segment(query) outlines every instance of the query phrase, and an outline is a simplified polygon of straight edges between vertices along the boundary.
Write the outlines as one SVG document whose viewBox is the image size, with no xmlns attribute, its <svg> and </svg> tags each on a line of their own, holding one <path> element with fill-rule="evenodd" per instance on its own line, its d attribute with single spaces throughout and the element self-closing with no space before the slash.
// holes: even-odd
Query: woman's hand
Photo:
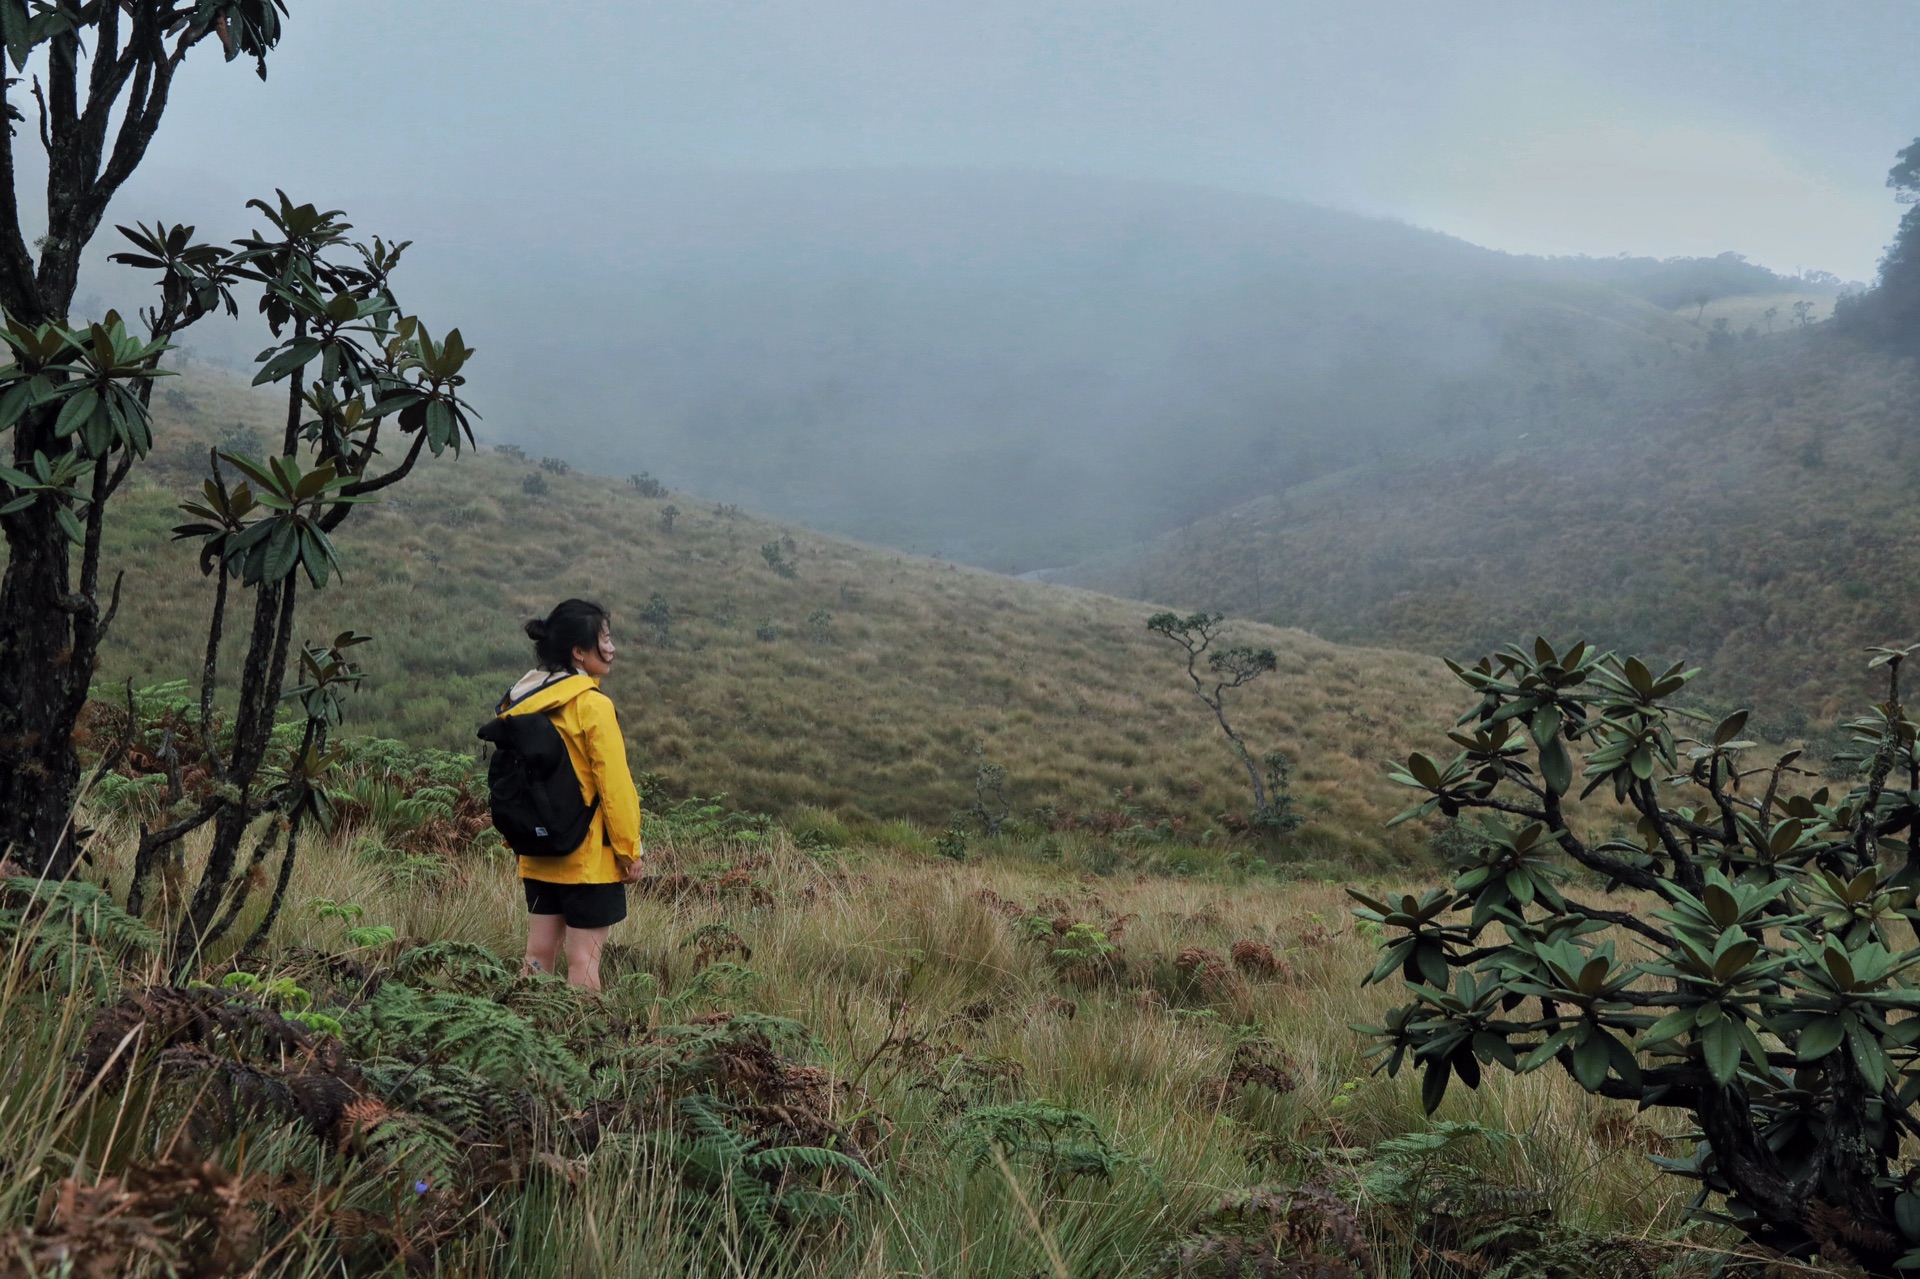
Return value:
<svg viewBox="0 0 1920 1279">
<path fill-rule="evenodd" d="M 641 879 L 644 869 L 644 848 L 640 847 L 636 851 L 635 857 L 626 863 L 623 875 L 623 883 L 636 883 Z"/>
</svg>

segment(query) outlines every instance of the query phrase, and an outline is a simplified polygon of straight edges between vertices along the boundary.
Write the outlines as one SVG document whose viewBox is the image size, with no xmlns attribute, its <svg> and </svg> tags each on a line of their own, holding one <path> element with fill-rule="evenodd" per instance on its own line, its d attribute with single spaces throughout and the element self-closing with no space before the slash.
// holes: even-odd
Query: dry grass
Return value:
<svg viewBox="0 0 1920 1279">
<path fill-rule="evenodd" d="M 654 843 L 657 873 L 708 874 L 729 863 L 747 867 L 765 893 L 658 901 L 638 892 L 608 951 L 608 978 L 644 970 L 667 998 L 694 986 L 696 930 L 721 922 L 735 931 L 759 980 L 737 1005 L 801 1020 L 818 1036 L 818 1061 L 868 1094 L 892 1122 L 884 1167 L 891 1197 L 867 1225 L 789 1265 L 787 1274 L 964 1276 L 1050 1273 L 1052 1253 L 1075 1275 L 1151 1275 L 1169 1242 L 1222 1195 L 1266 1181 L 1317 1177 L 1339 1186 L 1377 1141 L 1424 1127 L 1414 1077 L 1375 1078 L 1348 1023 L 1378 1015 L 1395 992 L 1359 986 L 1375 948 L 1351 928 L 1344 896 L 1335 886 L 1157 879 L 1102 880 L 1008 860 L 957 866 L 897 850 L 809 855 L 776 834 L 759 845 L 676 844 L 664 829 Z M 1674 1148 L 1658 1117 L 1585 1096 L 1558 1070 L 1517 1078 L 1495 1072 L 1476 1094 L 1454 1089 L 1438 1117 L 1525 1133 L 1520 1159 L 1481 1152 L 1488 1184 L 1545 1187 L 1562 1227 L 1660 1241 L 1681 1230 L 1688 1187 L 1654 1171 L 1643 1154 Z M 594 1273 L 758 1275 L 761 1263 L 714 1238 L 689 1242 L 673 1179 L 610 1148 L 587 1162 L 572 1189 L 534 1188 L 500 1214 L 513 1223 L 509 1253 L 471 1253 L 445 1273 L 547 1273 L 555 1255 L 596 1258 Z M 437 887 L 405 890 L 353 854 L 354 832 L 341 832 L 302 861 L 278 945 L 340 949 L 342 924 L 311 909 L 317 899 L 355 902 L 406 938 L 465 939 L 514 956 L 525 927 L 517 885 L 508 866 L 457 862 Z M 1002 1096 L 1043 1097 L 1088 1112 L 1133 1164 L 1109 1182 L 1078 1180 L 1060 1189 L 955 1171 L 940 1088 L 958 1090 L 975 1066 L 1008 1083 Z M 1026 920 L 1037 913 L 1097 926 L 1120 948 L 1097 974 L 1062 965 Z M 1224 958 L 1249 941 L 1272 949 L 1273 971 L 1225 966 L 1212 982 L 1194 982 L 1196 950 Z M 1243 1042 L 1283 1073 L 1278 1086 L 1221 1087 Z M 125 845 L 108 830 L 96 869 L 111 881 L 125 877 Z M 1380 1237 L 1385 1274 L 1408 1274 L 1408 1255 Z M 1010 1189 L 1038 1205 L 1028 1219 Z"/>
<path fill-rule="evenodd" d="M 546 476 L 551 494 L 535 499 L 520 490 L 536 466 L 491 452 L 432 464 L 352 519 L 341 537 L 347 579 L 304 605 L 308 635 L 354 627 L 377 637 L 365 651 L 372 681 L 351 703 L 348 730 L 465 751 L 492 702 L 529 661 L 519 622 L 570 593 L 598 597 L 613 610 L 624 653 L 610 682 L 639 768 L 661 774 L 666 794 L 727 792 L 739 806 L 787 814 L 814 805 L 858 822 L 903 817 L 937 825 L 973 800 L 973 743 L 1007 770 L 1017 814 L 1048 804 L 1072 814 L 1129 807 L 1163 811 L 1195 838 L 1222 813 L 1246 810 L 1245 782 L 1165 644 L 1144 629 L 1150 607 L 858 545 L 714 508 L 682 494 L 648 501 L 608 476 Z M 1244 624 L 1234 639 L 1276 648 L 1281 669 L 1241 696 L 1235 713 L 1256 751 L 1279 747 L 1292 756 L 1297 798 L 1310 823 L 1294 838 L 1295 855 L 1324 862 L 1381 864 L 1411 852 L 1418 838 L 1381 830 L 1397 799 L 1380 766 L 1401 742 L 1432 739 L 1451 716 L 1449 682 L 1438 661 L 1409 654 L 1334 646 L 1299 632 Z M 208 442 L 233 422 L 269 432 L 276 405 L 233 379 L 190 372 L 159 405 L 159 442 L 112 524 L 107 565 L 128 570 L 123 615 L 103 659 L 102 683 L 175 679 L 194 672 L 212 589 L 195 571 L 191 549 L 165 541 L 179 495 L 200 481 Z M 656 592 L 672 607 L 671 648 L 655 643 L 635 617 Z M 796 578 L 775 576 L 759 548 L 791 536 Z M 826 638 L 809 638 L 808 617 L 830 612 Z M 663 531 L 659 514 L 670 502 L 682 510 L 673 533 Z"/>
</svg>

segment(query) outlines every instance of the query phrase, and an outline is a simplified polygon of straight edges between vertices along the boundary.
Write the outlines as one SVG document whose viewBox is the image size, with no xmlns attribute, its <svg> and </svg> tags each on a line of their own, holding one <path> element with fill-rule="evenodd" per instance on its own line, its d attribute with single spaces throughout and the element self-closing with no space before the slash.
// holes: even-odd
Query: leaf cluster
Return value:
<svg viewBox="0 0 1920 1279">
<path fill-rule="evenodd" d="M 1906 1185 L 1900 1142 L 1920 1133 L 1919 870 L 1911 856 L 1920 804 L 1914 725 L 1898 698 L 1903 649 L 1876 650 L 1873 665 L 1888 670 L 1889 697 L 1852 726 L 1868 772 L 1847 794 L 1794 792 L 1796 751 L 1750 766 L 1745 711 L 1707 722 L 1672 703 L 1694 673 L 1543 640 L 1453 670 L 1477 698 L 1452 734 L 1452 759 L 1412 753 L 1393 778 L 1425 796 L 1397 819 L 1479 810 L 1477 837 L 1449 885 L 1391 898 L 1352 891 L 1360 919 L 1383 930 L 1382 953 L 1367 981 L 1401 980 L 1412 999 L 1365 1032 L 1386 1072 L 1421 1068 L 1426 1109 L 1436 1109 L 1453 1079 L 1475 1088 L 1487 1067 L 1525 1073 L 1556 1063 L 1589 1092 L 1689 1111 L 1700 1126 L 1697 1156 L 1668 1166 L 1726 1197 L 1726 1216 L 1761 1239 L 1790 1248 L 1812 1246 L 1814 1206 L 1850 1195 L 1892 1229 Z M 1562 805 L 1576 783 L 1618 805 L 1610 839 L 1585 837 Z M 1646 895 L 1612 907 L 1583 900 L 1575 884 Z M 1896 1249 L 1920 1264 L 1920 1210 Z"/>
</svg>

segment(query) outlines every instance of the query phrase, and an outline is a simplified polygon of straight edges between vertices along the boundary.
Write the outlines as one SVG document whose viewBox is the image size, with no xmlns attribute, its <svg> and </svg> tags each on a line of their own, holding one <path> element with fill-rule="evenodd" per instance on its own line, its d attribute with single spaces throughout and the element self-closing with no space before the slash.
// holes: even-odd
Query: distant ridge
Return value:
<svg viewBox="0 0 1920 1279">
<path fill-rule="evenodd" d="M 1701 341 L 1692 299 L 1820 289 L 1735 260 L 1547 259 L 1512 256 L 1402 223 L 1240 193 L 1166 183 L 1001 171 L 859 170 L 776 174 L 687 173 L 664 178 L 646 200 L 615 209 L 544 209 L 536 192 L 517 216 L 565 230 L 531 238 L 538 252 L 504 256 L 498 227 L 459 227 L 444 266 L 485 284 L 476 343 L 514 355 L 478 374 L 490 430 L 539 452 L 620 471 L 646 469 L 699 492 L 849 535 L 1016 572 L 1079 560 L 1359 461 L 1476 448 L 1538 399 L 1575 393 L 1579 382 Z"/>
</svg>

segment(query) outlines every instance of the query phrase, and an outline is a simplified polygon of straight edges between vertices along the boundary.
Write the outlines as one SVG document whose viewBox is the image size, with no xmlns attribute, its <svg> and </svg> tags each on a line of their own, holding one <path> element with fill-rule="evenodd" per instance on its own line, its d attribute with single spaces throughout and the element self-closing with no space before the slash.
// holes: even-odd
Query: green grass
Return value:
<svg viewBox="0 0 1920 1279">
<path fill-rule="evenodd" d="M 679 495 L 644 500 L 611 476 L 546 474 L 547 496 L 526 496 L 520 482 L 538 468 L 491 451 L 431 463 L 355 515 L 339 536 L 345 579 L 303 602 L 303 633 L 316 639 L 350 627 L 370 633 L 368 685 L 349 700 L 347 731 L 464 751 L 503 689 L 531 664 L 520 622 L 569 594 L 596 597 L 611 607 L 622 651 L 610 682 L 637 768 L 656 774 L 662 796 L 729 794 L 733 805 L 793 816 L 814 809 L 859 826 L 906 819 L 937 828 L 974 800 L 974 743 L 1006 770 L 1017 817 L 1050 805 L 1063 826 L 1079 815 L 1131 825 L 1126 810 L 1167 818 L 1186 839 L 1201 839 L 1219 814 L 1245 811 L 1244 779 L 1166 645 L 1145 630 L 1150 608 L 1082 591 L 1055 588 L 809 533 Z M 1336 646 L 1297 632 L 1245 624 L 1236 641 L 1274 645 L 1281 669 L 1238 697 L 1234 712 L 1253 747 L 1288 751 L 1306 825 L 1290 842 L 1298 861 L 1381 864 L 1413 853 L 1420 837 L 1382 831 L 1396 801 L 1381 764 L 1400 741 L 1432 739 L 1451 716 L 1447 675 L 1435 659 Z M 190 372 L 159 405 L 158 444 L 114 512 L 105 563 L 127 571 L 124 605 L 102 661 L 97 695 L 129 678 L 140 686 L 195 673 L 212 591 L 189 547 L 166 540 L 181 494 L 198 485 L 209 441 L 235 423 L 267 432 L 277 405 L 233 379 Z M 636 619 L 655 593 L 673 610 L 666 644 Z M 760 547 L 791 538 L 792 579 L 771 572 Z M 671 534 L 660 523 L 669 502 L 682 511 Z M 823 636 L 808 618 L 831 613 Z"/>
</svg>

